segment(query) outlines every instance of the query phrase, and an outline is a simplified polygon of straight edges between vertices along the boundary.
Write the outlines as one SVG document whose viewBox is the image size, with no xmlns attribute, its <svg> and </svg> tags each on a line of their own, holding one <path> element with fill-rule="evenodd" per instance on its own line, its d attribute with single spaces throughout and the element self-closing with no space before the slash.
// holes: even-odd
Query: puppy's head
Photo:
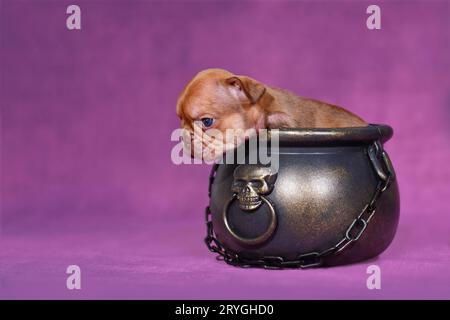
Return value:
<svg viewBox="0 0 450 320">
<path fill-rule="evenodd" d="M 216 158 L 229 148 L 236 146 L 236 138 L 231 141 L 225 141 L 226 133 L 235 132 L 238 136 L 249 129 L 259 129 L 265 127 L 265 109 L 272 100 L 264 85 L 246 76 L 238 76 L 221 69 L 207 69 L 197 74 L 184 89 L 177 102 L 177 114 L 181 121 L 181 127 L 190 133 L 190 141 L 183 140 L 190 143 L 191 155 L 208 160 Z M 196 150 L 192 141 L 195 136 L 200 139 L 204 150 Z M 222 133 L 222 137 L 217 139 L 217 132 Z M 198 132 L 203 133 L 198 137 Z"/>
</svg>

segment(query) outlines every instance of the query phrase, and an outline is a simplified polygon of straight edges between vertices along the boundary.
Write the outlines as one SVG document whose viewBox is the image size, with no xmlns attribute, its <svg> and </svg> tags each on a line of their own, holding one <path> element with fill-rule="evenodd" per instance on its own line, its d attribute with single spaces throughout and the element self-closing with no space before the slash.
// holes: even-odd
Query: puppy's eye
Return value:
<svg viewBox="0 0 450 320">
<path fill-rule="evenodd" d="M 202 118 L 201 120 L 203 124 L 205 127 L 209 127 L 213 124 L 214 120 L 211 118 Z"/>
</svg>

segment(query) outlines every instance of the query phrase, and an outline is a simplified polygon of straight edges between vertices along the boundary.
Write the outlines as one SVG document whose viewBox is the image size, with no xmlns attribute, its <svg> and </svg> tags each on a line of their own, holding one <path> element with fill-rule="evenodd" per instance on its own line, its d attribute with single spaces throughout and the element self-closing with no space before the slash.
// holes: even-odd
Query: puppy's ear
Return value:
<svg viewBox="0 0 450 320">
<path fill-rule="evenodd" d="M 230 86 L 233 90 L 237 90 L 236 91 L 237 96 L 245 97 L 249 100 L 251 104 L 257 103 L 262 97 L 266 91 L 265 86 L 255 80 L 245 76 L 234 76 L 226 79 L 226 84 Z"/>
</svg>

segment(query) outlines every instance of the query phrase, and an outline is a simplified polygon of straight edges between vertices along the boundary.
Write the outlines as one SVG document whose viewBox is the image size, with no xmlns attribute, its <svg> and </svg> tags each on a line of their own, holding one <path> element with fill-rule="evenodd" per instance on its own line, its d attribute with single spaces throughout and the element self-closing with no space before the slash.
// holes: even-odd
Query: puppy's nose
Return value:
<svg viewBox="0 0 450 320">
<path fill-rule="evenodd" d="M 194 136 L 193 138 L 193 133 L 186 131 L 185 132 L 182 137 L 182 140 L 185 146 L 189 148 L 189 151 L 191 159 L 195 158 L 194 153 L 194 140 L 193 142 Z M 185 151 L 187 151 L 187 148 L 185 148 Z"/>
<path fill-rule="evenodd" d="M 194 148 L 192 142 L 191 144 L 191 148 L 190 153 L 191 159 L 194 159 L 195 157 L 194 152 Z"/>
</svg>

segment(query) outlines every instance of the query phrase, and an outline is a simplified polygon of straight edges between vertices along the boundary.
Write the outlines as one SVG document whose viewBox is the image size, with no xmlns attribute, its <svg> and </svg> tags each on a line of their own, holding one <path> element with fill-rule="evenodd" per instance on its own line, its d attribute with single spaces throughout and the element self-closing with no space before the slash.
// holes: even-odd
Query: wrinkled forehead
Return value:
<svg viewBox="0 0 450 320">
<path fill-rule="evenodd" d="M 220 111 L 219 105 L 224 104 L 222 103 L 226 102 L 227 97 L 225 89 L 219 82 L 213 81 L 203 82 L 203 81 L 188 89 L 186 96 L 183 108 L 185 112 L 190 119 L 197 119 L 206 113 L 216 113 Z"/>
<path fill-rule="evenodd" d="M 198 92 L 190 97 L 185 103 L 185 111 L 188 115 L 190 119 L 195 120 L 209 111 L 214 108 L 215 99 L 212 98 L 213 92 L 210 88 L 210 90 L 204 90 L 206 93 Z"/>
</svg>

